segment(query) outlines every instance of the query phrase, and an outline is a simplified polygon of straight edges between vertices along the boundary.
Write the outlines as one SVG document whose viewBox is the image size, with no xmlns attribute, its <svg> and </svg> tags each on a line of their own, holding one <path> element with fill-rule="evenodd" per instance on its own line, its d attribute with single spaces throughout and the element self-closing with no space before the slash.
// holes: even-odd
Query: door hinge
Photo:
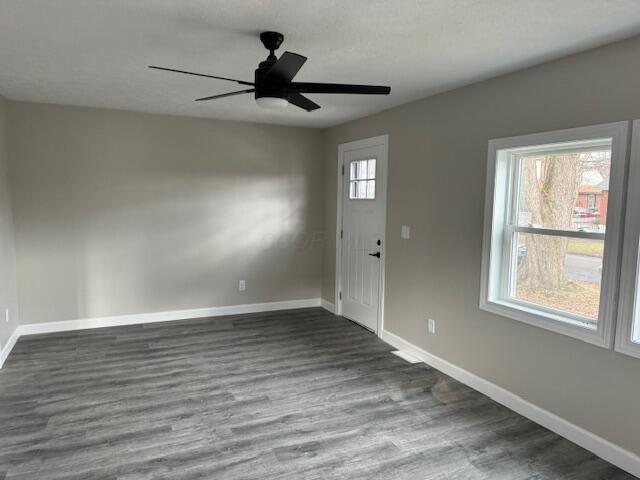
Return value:
<svg viewBox="0 0 640 480">
<path fill-rule="evenodd" d="M 343 237 L 343 231 L 341 228 L 340 236 L 341 240 Z"/>
<path fill-rule="evenodd" d="M 345 169 L 343 164 L 341 167 L 341 173 L 343 177 L 345 173 Z"/>
<path fill-rule="evenodd" d="M 342 300 L 342 292 L 339 292 L 339 300 Z"/>
</svg>

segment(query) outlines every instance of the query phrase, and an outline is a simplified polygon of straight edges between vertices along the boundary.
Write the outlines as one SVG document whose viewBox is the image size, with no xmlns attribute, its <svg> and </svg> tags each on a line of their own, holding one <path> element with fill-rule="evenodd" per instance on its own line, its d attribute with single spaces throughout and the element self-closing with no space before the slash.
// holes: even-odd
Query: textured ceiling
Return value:
<svg viewBox="0 0 640 480">
<path fill-rule="evenodd" d="M 0 0 L 0 93 L 8 99 L 114 108 L 138 111 L 320 127 L 334 125 L 419 98 L 640 33 L 640 8 L 638 0 L 351 0 L 143 0 Z M 290 107 L 280 112 L 260 109 L 249 95 L 202 103 L 192 102 L 197 97 L 232 91 L 238 84 L 148 70 L 145 65 L 152 64 L 252 80 L 253 70 L 267 55 L 257 36 L 261 30 L 278 30 L 285 34 L 284 49 L 310 57 L 296 80 L 305 81 L 388 84 L 393 88 L 390 97 L 335 95 L 308 95 L 324 108 L 310 113 Z"/>
</svg>

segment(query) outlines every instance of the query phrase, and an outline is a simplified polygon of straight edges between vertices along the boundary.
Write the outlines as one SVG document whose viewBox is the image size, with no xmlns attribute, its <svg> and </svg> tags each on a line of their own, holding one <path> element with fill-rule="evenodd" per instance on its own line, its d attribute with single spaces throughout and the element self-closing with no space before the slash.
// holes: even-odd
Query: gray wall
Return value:
<svg viewBox="0 0 640 480">
<path fill-rule="evenodd" d="M 22 324 L 115 315 L 320 297 L 322 258 L 322 134 L 319 130 L 142 114 L 110 110 L 8 102 L 10 177 L 14 196 L 18 273 L 18 290 Z M 247 292 L 238 292 L 238 280 L 247 280 Z"/>
<path fill-rule="evenodd" d="M 478 309 L 487 145 L 491 138 L 640 118 L 640 37 L 415 102 L 325 131 L 325 225 L 328 239 L 335 238 L 337 144 L 386 133 L 390 134 L 385 316 L 386 329 L 445 359 L 495 383 L 533 403 L 640 455 L 640 360 L 635 359 L 509 319 L 482 312 Z M 334 302 L 335 245 L 327 240 L 324 259 L 323 298 Z M 426 336 L 426 317 L 437 319 L 437 336 Z M 411 225 L 412 240 L 400 240 L 400 225 Z"/>
<path fill-rule="evenodd" d="M 6 112 L 7 108 L 5 100 L 0 96 L 0 349 L 4 348 L 7 341 L 17 326 L 18 320 L 16 285 L 16 277 L 13 220 L 9 187 L 6 174 L 7 170 Z M 10 315 L 8 324 L 5 320 L 5 312 L 8 307 Z"/>
</svg>

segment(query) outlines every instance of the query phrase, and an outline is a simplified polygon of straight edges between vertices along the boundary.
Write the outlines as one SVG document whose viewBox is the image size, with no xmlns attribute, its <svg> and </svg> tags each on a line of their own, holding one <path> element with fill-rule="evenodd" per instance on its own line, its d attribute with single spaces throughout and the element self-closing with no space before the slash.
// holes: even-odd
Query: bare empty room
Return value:
<svg viewBox="0 0 640 480">
<path fill-rule="evenodd" d="M 640 8 L 637 0 L 363 0 L 341 1 L 0 0 L 0 480 L 301 480 L 629 480 L 640 477 Z"/>
</svg>

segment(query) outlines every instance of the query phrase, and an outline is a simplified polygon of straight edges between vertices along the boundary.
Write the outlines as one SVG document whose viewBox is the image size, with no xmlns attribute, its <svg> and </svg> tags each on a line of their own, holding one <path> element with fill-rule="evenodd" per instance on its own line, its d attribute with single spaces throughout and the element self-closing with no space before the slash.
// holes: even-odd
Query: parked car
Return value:
<svg viewBox="0 0 640 480">
<path fill-rule="evenodd" d="M 577 229 L 583 231 L 587 231 L 593 229 L 593 226 L 599 223 L 601 215 L 599 211 L 594 208 L 574 207 L 573 212 L 572 218 L 572 222 Z"/>
<path fill-rule="evenodd" d="M 598 209 L 592 208 L 574 207 L 573 212 L 573 219 L 595 219 L 600 218 L 600 213 Z"/>
</svg>

